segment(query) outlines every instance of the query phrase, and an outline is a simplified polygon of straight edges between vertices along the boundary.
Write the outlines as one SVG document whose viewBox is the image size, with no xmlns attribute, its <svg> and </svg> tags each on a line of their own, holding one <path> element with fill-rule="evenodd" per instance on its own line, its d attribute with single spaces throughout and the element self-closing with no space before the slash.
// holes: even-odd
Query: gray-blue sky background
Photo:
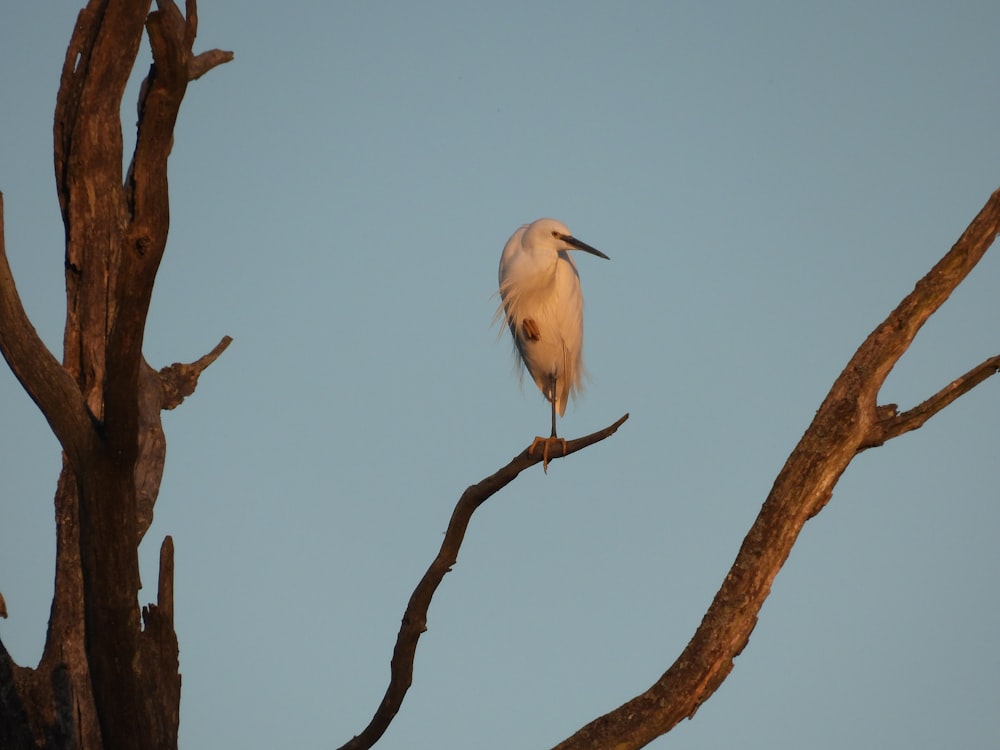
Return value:
<svg viewBox="0 0 1000 750">
<path fill-rule="evenodd" d="M 144 602 L 154 597 L 156 549 L 165 533 L 176 539 L 183 748 L 334 747 L 362 729 L 382 696 L 402 607 L 436 550 L 457 496 L 548 429 L 548 408 L 530 382 L 519 392 L 507 344 L 491 326 L 499 251 L 518 224 L 552 215 L 613 260 L 578 259 L 585 296 L 589 389 L 561 423 L 562 434 L 576 437 L 632 413 L 613 440 L 520 478 L 477 513 L 457 564 L 433 601 L 410 695 L 379 748 L 546 747 L 651 685 L 684 647 L 730 565 L 776 474 L 852 351 L 955 240 L 1000 181 L 999 6 L 994 2 L 793 4 L 620 3 L 269 3 L 202 0 L 199 48 L 234 49 L 237 58 L 188 88 L 171 157 L 172 230 L 147 329 L 146 356 L 154 367 L 197 358 L 227 333 L 236 340 L 185 405 L 165 416 L 169 454 L 155 521 L 143 545 Z M 915 433 L 860 456 L 844 475 L 828 508 L 806 526 L 730 678 L 698 714 L 652 747 L 697 748 L 989 747 L 999 743 L 996 569 L 999 382 L 986 382 Z M 27 309 L 49 346 L 60 352 L 63 315 L 62 233 L 52 176 L 51 120 L 60 69 L 77 10 L 72 2 L 34 2 L 0 10 L 0 189 L 5 194 L 7 250 Z M 0 634 L 21 664 L 38 660 L 51 598 L 58 445 L 7 369 L 0 372 L 0 586 L 11 612 Z M 994 249 L 929 324 L 887 382 L 881 400 L 909 408 L 999 349 L 1000 262 Z M 135 85 L 122 108 L 131 137 Z"/>
</svg>

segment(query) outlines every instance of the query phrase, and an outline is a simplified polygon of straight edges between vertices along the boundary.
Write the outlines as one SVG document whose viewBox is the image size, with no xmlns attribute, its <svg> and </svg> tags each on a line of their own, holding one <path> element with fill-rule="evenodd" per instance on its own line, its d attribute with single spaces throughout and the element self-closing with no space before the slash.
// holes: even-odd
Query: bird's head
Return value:
<svg viewBox="0 0 1000 750">
<path fill-rule="evenodd" d="M 604 253 L 573 237 L 566 225 L 557 220 L 549 218 L 542 218 L 533 222 L 526 227 L 522 241 L 522 245 L 533 250 L 550 251 L 556 253 L 571 250 L 581 250 L 605 259 L 610 259 Z"/>
</svg>

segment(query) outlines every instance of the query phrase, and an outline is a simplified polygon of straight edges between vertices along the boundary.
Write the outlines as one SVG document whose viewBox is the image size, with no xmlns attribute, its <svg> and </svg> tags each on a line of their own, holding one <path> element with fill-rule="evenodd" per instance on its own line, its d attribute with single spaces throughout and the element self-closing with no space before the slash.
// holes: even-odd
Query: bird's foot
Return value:
<svg viewBox="0 0 1000 750">
<path fill-rule="evenodd" d="M 567 448 L 566 441 L 564 438 L 553 436 L 548 438 L 536 437 L 528 450 L 528 455 L 533 457 L 535 449 L 542 443 L 543 467 L 543 471 L 547 474 L 547 465 L 550 459 L 550 453 L 553 445 L 561 445 L 561 452 L 560 456 L 565 456 Z"/>
</svg>

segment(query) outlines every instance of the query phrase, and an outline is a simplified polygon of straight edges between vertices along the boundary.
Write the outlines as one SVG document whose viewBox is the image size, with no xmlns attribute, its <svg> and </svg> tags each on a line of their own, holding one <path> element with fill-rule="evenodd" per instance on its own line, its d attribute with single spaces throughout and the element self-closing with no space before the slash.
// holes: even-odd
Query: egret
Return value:
<svg viewBox="0 0 1000 750">
<path fill-rule="evenodd" d="M 501 303 L 496 316 L 505 319 L 513 337 L 516 355 L 551 406 L 551 436 L 547 439 L 536 437 L 528 452 L 532 455 L 539 443 L 543 444 L 543 469 L 547 470 L 550 447 L 554 442 L 561 442 L 564 455 L 566 448 L 565 439 L 557 438 L 556 415 L 564 416 L 568 399 L 581 388 L 584 371 L 582 358 L 583 300 L 578 272 L 569 251 L 580 250 L 609 260 L 607 255 L 575 238 L 564 224 L 554 219 L 542 218 L 517 229 L 506 243 L 499 265 L 499 292 Z"/>
</svg>

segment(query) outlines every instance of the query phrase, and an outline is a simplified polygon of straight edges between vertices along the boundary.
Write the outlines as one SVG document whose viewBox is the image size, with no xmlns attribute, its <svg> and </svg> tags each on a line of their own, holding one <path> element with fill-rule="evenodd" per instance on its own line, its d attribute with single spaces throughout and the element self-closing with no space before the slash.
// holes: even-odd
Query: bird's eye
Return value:
<svg viewBox="0 0 1000 750">
<path fill-rule="evenodd" d="M 553 237 L 559 238 L 560 236 L 558 232 L 554 230 L 551 233 Z"/>
</svg>

